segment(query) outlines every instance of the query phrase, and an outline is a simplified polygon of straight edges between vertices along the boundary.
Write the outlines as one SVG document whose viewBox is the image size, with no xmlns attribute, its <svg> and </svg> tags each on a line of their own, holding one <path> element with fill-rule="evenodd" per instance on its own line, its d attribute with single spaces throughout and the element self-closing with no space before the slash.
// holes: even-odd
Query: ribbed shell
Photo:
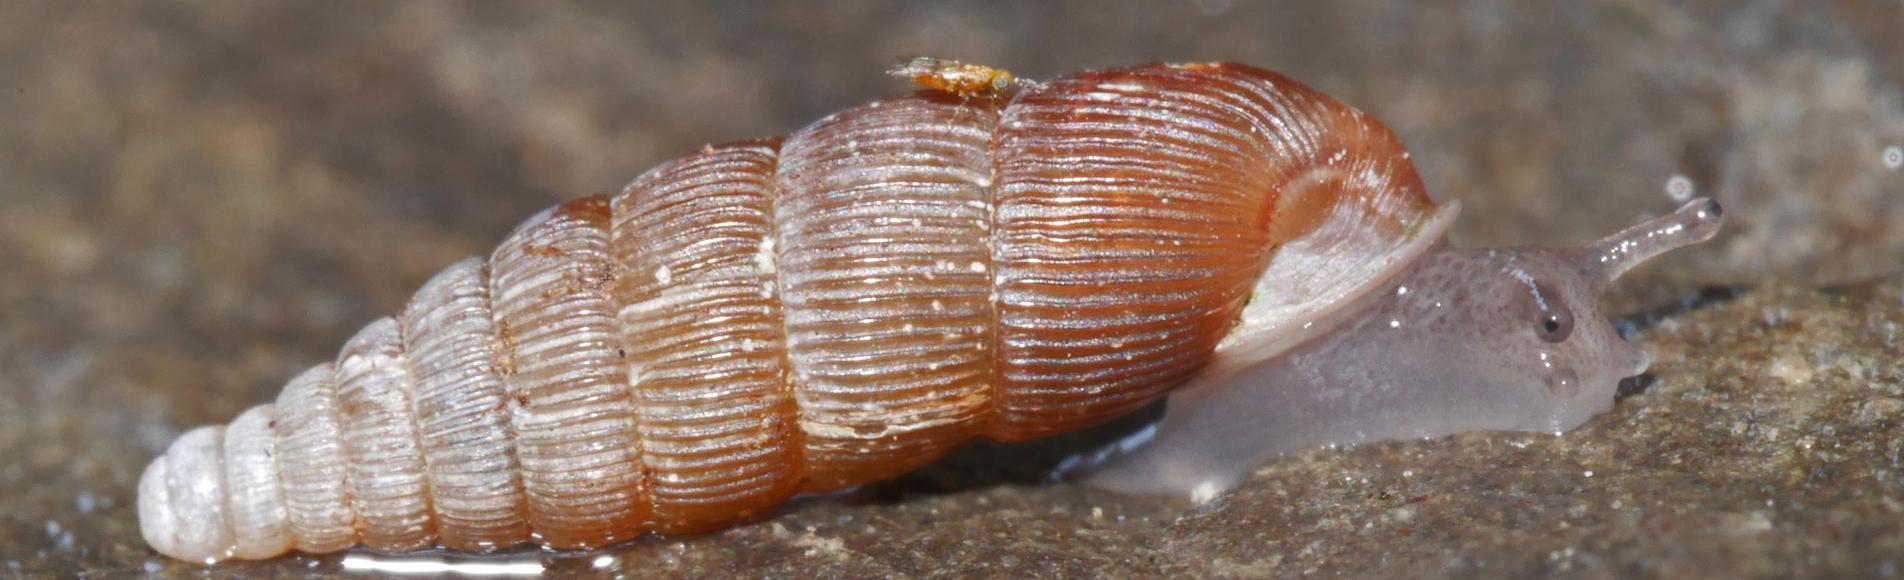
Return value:
<svg viewBox="0 0 1904 580">
<path fill-rule="evenodd" d="M 359 542 L 390 551 L 431 545 L 482 552 L 530 541 L 557 548 L 599 547 L 649 531 L 691 533 L 717 529 L 763 512 L 791 496 L 888 478 L 930 462 L 975 435 L 1013 441 L 1072 430 L 1116 416 L 1156 398 L 1194 374 L 1240 316 L 1253 291 L 1268 304 L 1303 304 L 1302 286 L 1345 287 L 1352 279 L 1277 285 L 1258 282 L 1277 249 L 1326 223 L 1337 238 L 1343 223 L 1368 223 L 1355 248 L 1401 244 L 1434 209 L 1393 135 L 1361 113 L 1273 73 L 1239 65 L 1152 65 L 1074 75 L 1024 90 L 1005 103 L 924 92 L 841 111 L 787 137 L 712 146 L 649 170 L 619 194 L 580 198 L 527 220 L 487 258 L 462 261 L 432 279 L 397 316 L 372 323 L 347 344 L 335 365 L 319 366 L 293 380 L 276 402 L 249 410 L 230 427 L 194 430 L 149 467 L 139 486 L 142 527 L 154 548 L 183 559 L 266 558 L 287 550 L 331 552 Z M 1322 253 L 1322 265 L 1353 258 Z"/>
<path fill-rule="evenodd" d="M 809 490 L 824 490 L 891 477 L 927 463 L 978 432 L 989 414 L 994 377 L 989 201 L 993 169 L 988 149 L 998 115 L 991 109 L 933 95 L 878 102 L 829 116 L 793 136 L 784 146 L 775 202 L 776 238 L 794 393 L 799 406 Z"/>
<path fill-rule="evenodd" d="M 613 281 L 608 229 L 608 201 L 599 195 L 568 202 L 528 221 L 497 248 L 491 258 L 490 290 L 501 348 L 499 373 L 514 398 L 512 419 L 528 506 L 529 524 L 545 544 L 565 548 L 593 547 L 616 542 L 640 534 L 650 509 L 642 487 L 644 463 L 634 420 L 634 399 L 626 370 L 617 310 L 610 291 Z"/>
<path fill-rule="evenodd" d="M 272 423 L 276 408 L 270 403 L 251 408 L 234 419 L 224 433 L 223 482 L 227 496 L 227 517 L 234 534 L 234 556 L 247 559 L 267 558 L 290 549 L 292 543 L 276 458 L 276 443 Z"/>
<path fill-rule="evenodd" d="M 313 553 L 337 551 L 359 542 L 356 512 L 351 505 L 342 448 L 340 420 L 333 365 L 327 363 L 308 370 L 290 381 L 277 399 L 275 425 L 277 461 L 283 489 L 289 525 L 297 550 Z M 173 515 L 182 519 L 190 516 L 181 511 Z M 154 547 L 164 551 L 164 547 L 155 542 Z"/>
<path fill-rule="evenodd" d="M 511 411 L 512 398 L 498 369 L 499 348 L 483 260 L 471 258 L 451 266 L 427 282 L 406 307 L 398 322 L 414 385 L 417 432 L 428 464 L 440 545 L 461 550 L 485 550 L 520 542 L 529 531 Z"/>
<path fill-rule="evenodd" d="M 1148 67 L 1064 78 L 1022 96 L 1007 111 L 997 141 L 999 168 L 996 205 L 1000 351 L 998 418 L 988 431 L 999 438 L 1024 439 L 1067 431 L 1123 413 L 1151 400 L 1195 371 L 1236 316 L 1264 257 L 1276 164 L 1260 128 L 1273 127 L 1273 119 L 1242 85 L 1255 78 L 1193 74 L 1177 68 Z"/>
<path fill-rule="evenodd" d="M 414 388 L 408 371 L 409 363 L 401 348 L 395 321 L 385 317 L 364 328 L 342 348 L 336 373 L 346 475 L 364 544 L 379 550 L 413 550 L 429 546 L 435 539 L 429 480 L 416 430 L 417 422 L 411 399 Z"/>
<path fill-rule="evenodd" d="M 638 404 L 637 416 L 657 529 L 668 533 L 712 530 L 776 505 L 793 493 L 802 473 L 797 410 L 786 378 L 787 358 L 777 278 L 772 253 L 774 172 L 778 162 L 777 140 L 724 145 L 666 163 L 644 174 L 614 200 L 616 260 L 621 266 L 616 292 L 631 384 Z"/>
</svg>

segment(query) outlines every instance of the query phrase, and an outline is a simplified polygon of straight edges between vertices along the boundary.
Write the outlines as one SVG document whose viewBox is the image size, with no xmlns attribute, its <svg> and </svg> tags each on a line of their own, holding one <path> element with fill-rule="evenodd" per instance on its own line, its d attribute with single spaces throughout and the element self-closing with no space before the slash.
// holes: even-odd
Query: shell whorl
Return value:
<svg viewBox="0 0 1904 580">
<path fill-rule="evenodd" d="M 767 510 L 790 497 L 892 477 L 931 461 L 969 438 L 1026 439 L 1077 429 L 1141 406 L 1192 376 L 1239 317 L 1274 249 L 1351 207 L 1406 230 L 1434 211 L 1398 142 L 1363 114 L 1272 72 L 1221 65 L 1161 65 L 1082 73 L 1028 88 L 1005 103 L 924 92 L 841 111 L 787 137 L 719 145 L 661 164 L 620 192 L 563 203 L 521 225 L 487 258 L 461 261 L 431 279 L 397 316 L 374 322 L 347 343 L 335 364 L 318 365 L 290 382 L 275 402 L 248 410 L 229 426 L 194 429 L 153 462 L 139 483 L 141 524 L 152 547 L 181 559 L 268 558 L 292 548 L 321 554 L 361 543 L 384 551 L 440 546 L 481 552 L 533 541 L 554 548 L 593 548 L 647 532 L 690 533 L 718 529 Z"/>
</svg>

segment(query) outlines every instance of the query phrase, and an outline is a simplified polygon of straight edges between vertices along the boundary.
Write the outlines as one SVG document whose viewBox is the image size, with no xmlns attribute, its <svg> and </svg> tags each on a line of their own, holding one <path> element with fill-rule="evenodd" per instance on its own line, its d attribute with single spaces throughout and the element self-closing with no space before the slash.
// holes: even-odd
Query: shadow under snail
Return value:
<svg viewBox="0 0 1904 580">
<path fill-rule="evenodd" d="M 1028 82 L 988 67 L 924 59 L 894 70 L 928 89 L 838 112 L 788 136 L 710 146 L 652 168 L 619 193 L 574 199 L 528 219 L 487 256 L 455 263 L 426 283 L 397 315 L 370 323 L 330 362 L 296 376 L 276 399 L 221 425 L 191 429 L 146 468 L 138 487 L 139 524 L 149 545 L 172 558 L 207 562 L 348 549 L 490 551 L 531 542 L 559 550 L 604 546 L 646 533 L 687 534 L 717 530 L 769 510 L 795 494 L 824 492 L 904 474 L 974 437 L 1017 441 L 1081 429 L 1170 396 L 1163 419 L 1082 468 L 1082 480 L 1114 489 L 1208 499 L 1272 454 L 1316 446 L 1491 429 L 1562 432 L 1611 407 L 1618 381 L 1646 369 L 1647 355 L 1615 334 L 1597 300 L 1618 275 L 1660 253 L 1712 237 L 1722 223 L 1719 205 L 1705 199 L 1580 248 L 1457 249 L 1443 241 L 1460 205 L 1431 199 L 1396 136 L 1366 114 L 1274 72 L 1236 64 L 1156 64 Z"/>
</svg>

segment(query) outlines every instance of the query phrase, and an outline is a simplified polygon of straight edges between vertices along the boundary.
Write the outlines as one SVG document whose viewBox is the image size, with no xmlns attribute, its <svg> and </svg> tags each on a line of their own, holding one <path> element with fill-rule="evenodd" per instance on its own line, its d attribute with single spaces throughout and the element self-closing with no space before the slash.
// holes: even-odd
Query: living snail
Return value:
<svg viewBox="0 0 1904 580">
<path fill-rule="evenodd" d="M 248 409 L 229 425 L 189 430 L 145 470 L 138 487 L 140 526 L 149 545 L 172 558 L 208 562 L 350 548 L 491 551 L 532 541 L 556 550 L 602 546 L 650 532 L 685 534 L 721 529 L 795 496 L 889 478 L 928 463 L 973 436 L 1016 441 L 1081 429 L 1171 395 L 1163 419 L 1085 470 L 1084 480 L 1117 489 L 1211 497 L 1270 454 L 1304 447 L 1485 429 L 1564 431 L 1611 407 L 1617 381 L 1645 369 L 1648 357 L 1614 333 L 1596 300 L 1619 274 L 1662 252 L 1711 237 L 1721 224 L 1719 206 L 1705 199 L 1581 248 L 1457 250 L 1443 240 L 1460 206 L 1431 200 L 1395 135 L 1364 113 L 1271 71 L 1224 63 L 1146 66 L 1076 74 L 1040 83 L 1005 82 L 971 95 L 932 89 L 835 113 L 787 137 L 710 146 L 647 171 L 620 193 L 575 199 L 528 219 L 488 257 L 459 261 L 430 280 L 396 316 L 374 321 L 345 345 L 338 359 L 297 375 L 274 402 Z"/>
</svg>

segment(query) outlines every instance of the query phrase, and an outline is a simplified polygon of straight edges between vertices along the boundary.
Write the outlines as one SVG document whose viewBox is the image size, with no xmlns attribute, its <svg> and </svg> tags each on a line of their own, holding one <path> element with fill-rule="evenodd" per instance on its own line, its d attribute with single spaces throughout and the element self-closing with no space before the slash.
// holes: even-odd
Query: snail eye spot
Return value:
<svg viewBox="0 0 1904 580">
<path fill-rule="evenodd" d="M 1552 343 L 1557 343 L 1565 340 L 1571 333 L 1573 324 L 1570 316 L 1564 311 L 1547 311 L 1540 318 L 1537 333 L 1542 340 Z"/>
<path fill-rule="evenodd" d="M 1559 301 L 1559 295 L 1543 284 L 1535 284 L 1534 304 L 1536 325 L 1534 329 L 1537 336 L 1545 342 L 1558 343 L 1567 339 L 1571 334 L 1574 324 L 1573 318 L 1568 308 Z"/>
</svg>

